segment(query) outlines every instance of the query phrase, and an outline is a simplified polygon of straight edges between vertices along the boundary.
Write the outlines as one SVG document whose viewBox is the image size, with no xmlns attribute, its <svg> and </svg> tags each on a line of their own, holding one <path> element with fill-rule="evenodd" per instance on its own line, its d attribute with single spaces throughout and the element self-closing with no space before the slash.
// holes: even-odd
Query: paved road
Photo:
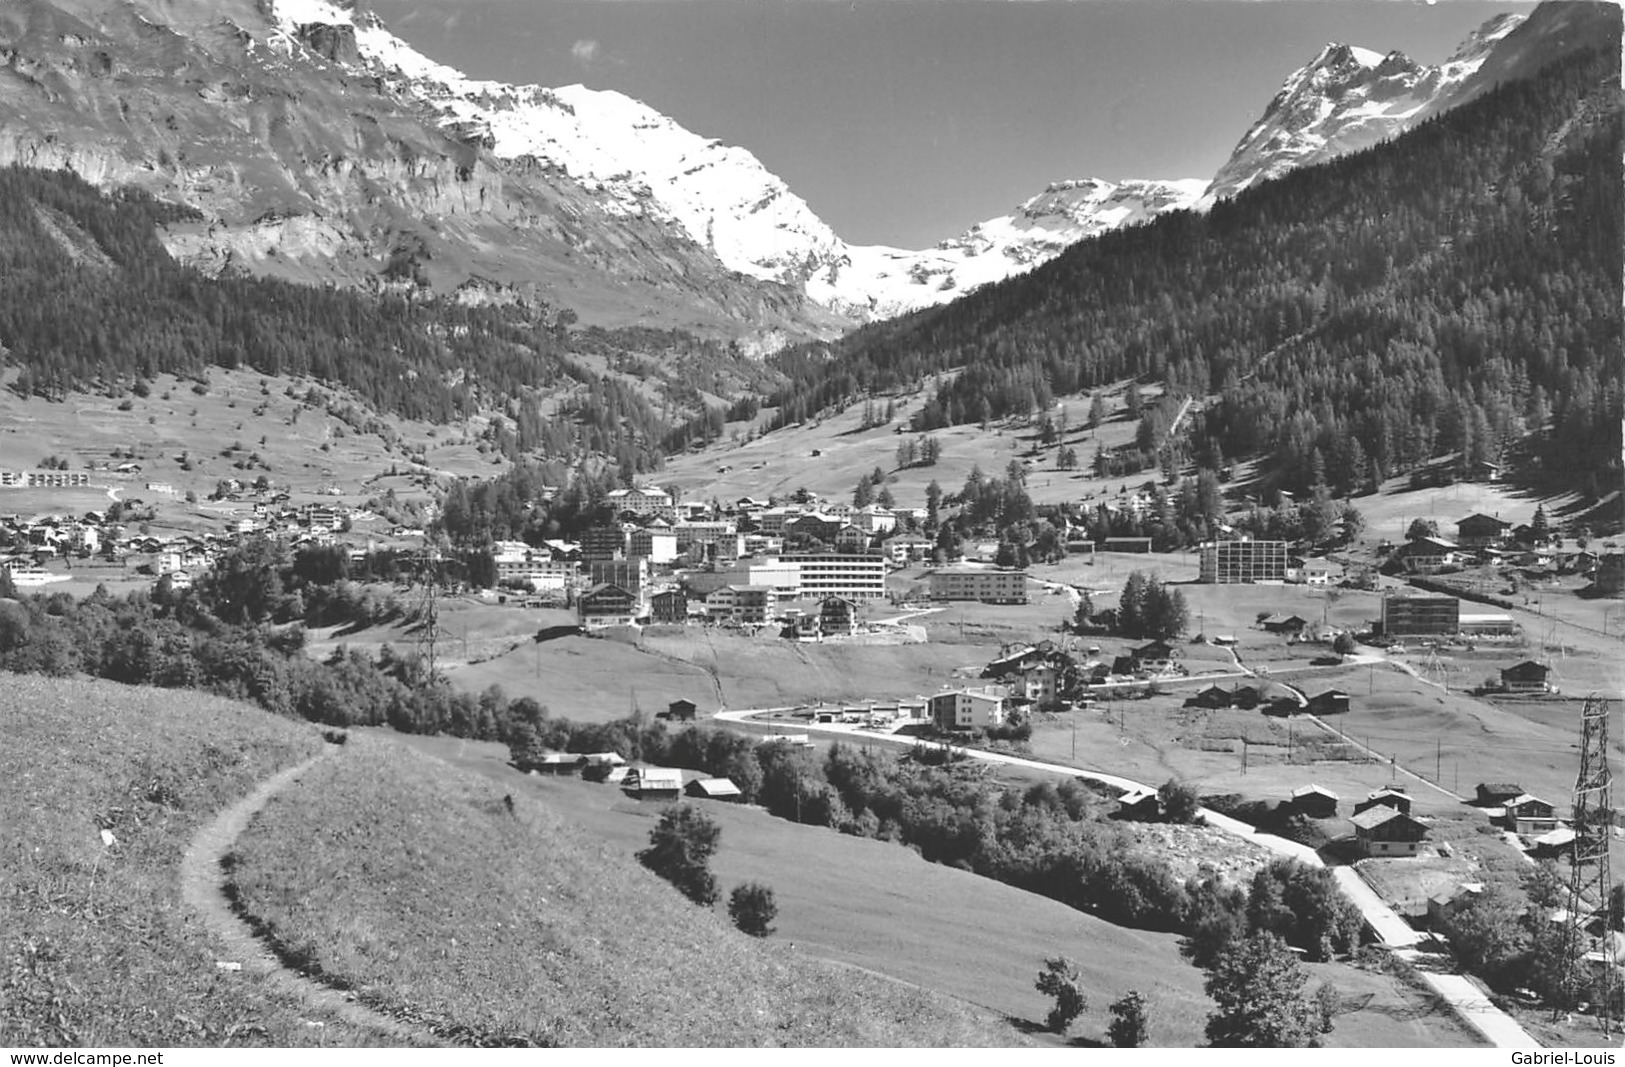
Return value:
<svg viewBox="0 0 1625 1067">
<path fill-rule="evenodd" d="M 1367 923 L 1384 944 L 1392 948 L 1411 948 L 1427 940 L 1395 911 L 1373 890 L 1356 869 L 1344 866 L 1332 868 L 1332 872 L 1342 890 L 1360 909 Z"/>
<path fill-rule="evenodd" d="M 1428 985 L 1471 1026 L 1497 1047 L 1516 1048 L 1542 1047 L 1516 1021 L 1494 1006 L 1474 984 L 1463 976 L 1421 972 Z M 1353 867 L 1332 867 L 1333 876 L 1361 912 L 1364 919 L 1383 944 L 1409 955 L 1424 938 L 1376 894 Z M 1208 824 L 1252 842 L 1272 852 L 1319 868 L 1325 864 L 1309 846 L 1260 832 L 1249 825 L 1207 809 L 1201 811 Z M 961 749 L 967 756 L 996 763 L 1085 778 L 1125 790 L 1152 788 L 1118 775 L 981 750 Z M 911 745 L 923 742 L 853 725 L 796 724 L 796 732 L 828 733 L 859 739 Z M 739 722 L 766 711 L 790 710 L 781 708 L 716 712 L 715 718 L 727 722 Z"/>
<path fill-rule="evenodd" d="M 1426 984 L 1451 1005 L 1460 1016 L 1494 1046 L 1500 1048 L 1538 1048 L 1543 1047 L 1514 1020 L 1496 1007 L 1470 979 L 1462 975 L 1419 971 L 1420 975 Z"/>
</svg>

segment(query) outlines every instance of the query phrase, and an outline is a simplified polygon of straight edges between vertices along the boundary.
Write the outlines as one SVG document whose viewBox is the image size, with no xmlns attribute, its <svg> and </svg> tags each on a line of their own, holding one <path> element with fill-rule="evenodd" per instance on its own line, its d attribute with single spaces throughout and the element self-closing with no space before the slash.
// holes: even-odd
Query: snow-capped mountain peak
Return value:
<svg viewBox="0 0 1625 1067">
<path fill-rule="evenodd" d="M 558 168 L 629 212 L 653 213 L 676 223 L 732 271 L 805 289 L 807 296 L 844 314 L 865 318 L 894 314 L 950 300 L 977 286 L 1029 269 L 1078 240 L 1194 203 L 1206 183 L 1200 180 L 1166 182 L 1083 179 L 1055 183 L 1008 214 L 979 223 L 960 235 L 923 250 L 848 245 L 750 151 L 691 132 L 660 112 L 619 92 L 576 85 L 548 88 L 477 80 L 427 57 L 391 33 L 374 15 L 358 14 L 340 0 L 273 0 L 273 16 L 286 42 L 312 41 L 312 27 L 334 27 L 353 38 L 353 61 L 393 81 L 434 109 L 442 126 L 478 140 L 500 159 L 529 157 Z M 342 47 L 327 50 L 341 62 L 351 53 Z"/>
<path fill-rule="evenodd" d="M 1209 185 L 1202 202 L 1210 203 L 1301 166 L 1321 162 L 1356 151 L 1402 132 L 1452 102 L 1500 41 L 1525 21 L 1520 14 L 1501 14 L 1485 23 L 1445 62 L 1437 66 L 1422 65 L 1398 50 L 1385 54 L 1342 43 L 1328 43 L 1312 61 L 1291 74 Z"/>
</svg>

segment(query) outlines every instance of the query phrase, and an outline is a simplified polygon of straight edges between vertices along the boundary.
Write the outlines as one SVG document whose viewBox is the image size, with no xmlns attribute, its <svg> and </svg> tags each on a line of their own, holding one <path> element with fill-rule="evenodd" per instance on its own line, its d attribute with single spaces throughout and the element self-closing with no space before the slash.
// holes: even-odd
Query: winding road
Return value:
<svg viewBox="0 0 1625 1067">
<path fill-rule="evenodd" d="M 1437 973 L 1418 968 L 1418 977 L 1468 1025 L 1497 1048 L 1541 1048 L 1541 1044 L 1508 1015 L 1495 1006 L 1472 980 L 1459 974 Z M 1339 866 L 1330 868 L 1342 889 L 1360 910 L 1365 922 L 1382 943 L 1413 964 L 1420 956 L 1418 946 L 1427 939 L 1377 895 L 1353 867 Z M 1326 866 L 1318 854 L 1308 846 L 1266 833 L 1236 819 L 1201 808 L 1206 823 L 1275 853 L 1318 868 Z M 1081 777 L 1127 791 L 1152 787 L 1118 775 L 978 749 L 958 748 L 970 758 L 1074 777 Z M 851 725 L 796 723 L 796 732 L 822 733 L 903 745 L 927 744 L 945 748 L 949 746 Z M 715 720 L 740 724 L 758 715 L 793 710 L 786 708 L 717 711 Z"/>
</svg>

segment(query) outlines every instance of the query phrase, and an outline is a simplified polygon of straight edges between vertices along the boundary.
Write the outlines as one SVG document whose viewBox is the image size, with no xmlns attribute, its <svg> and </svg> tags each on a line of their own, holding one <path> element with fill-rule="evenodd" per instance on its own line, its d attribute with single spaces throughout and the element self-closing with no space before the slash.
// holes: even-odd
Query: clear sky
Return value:
<svg viewBox="0 0 1625 1067">
<path fill-rule="evenodd" d="M 1334 40 L 1437 64 L 1484 21 L 1503 11 L 1528 11 L 1533 3 L 1477 0 L 1083 0 L 371 0 L 370 7 L 417 49 L 474 77 L 556 86 L 575 83 L 624 91 L 699 134 L 748 148 L 848 241 L 922 247 L 957 234 L 979 220 L 1005 213 L 1052 181 L 1081 177 L 1210 178 L 1289 75 Z"/>
</svg>

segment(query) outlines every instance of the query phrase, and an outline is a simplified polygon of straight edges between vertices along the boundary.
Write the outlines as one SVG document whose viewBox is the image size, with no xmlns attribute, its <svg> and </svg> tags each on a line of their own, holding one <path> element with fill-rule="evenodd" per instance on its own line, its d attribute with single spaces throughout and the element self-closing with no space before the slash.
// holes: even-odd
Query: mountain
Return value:
<svg viewBox="0 0 1625 1067">
<path fill-rule="evenodd" d="M 1176 212 L 1075 245 L 1030 272 L 990 285 L 953 303 L 856 330 L 833 345 L 804 345 L 774 360 L 791 381 L 775 398 L 780 426 L 805 420 L 861 397 L 929 388 L 931 395 L 912 420 L 915 431 L 1051 411 L 1056 398 L 1131 378 L 1201 401 L 1175 441 L 1165 440 L 1168 413 L 1147 412 L 1134 444 L 1094 457 L 1098 475 L 1130 478 L 1166 459 L 1222 470 L 1226 460 L 1251 459 L 1262 489 L 1361 491 L 1389 477 L 1444 462 L 1496 461 L 1548 488 L 1564 486 L 1595 496 L 1619 477 L 1622 216 L 1619 8 L 1586 4 L 1566 33 L 1587 46 L 1564 52 L 1530 76 L 1512 78 L 1372 149 L 1292 172 L 1199 212 Z"/>
<path fill-rule="evenodd" d="M 1367 148 L 1481 96 L 1501 83 L 1529 77 L 1546 65 L 1594 42 L 1598 4 L 1583 2 L 1547 2 L 1526 15 L 1500 14 L 1484 23 L 1442 65 L 1419 64 L 1397 50 L 1384 54 L 1347 44 L 1329 43 L 1315 59 L 1289 76 L 1257 122 L 1244 135 L 1201 197 L 1203 206 L 1290 171 Z"/>
<path fill-rule="evenodd" d="M 164 242 L 175 258 L 214 275 L 242 271 L 307 283 L 452 294 L 469 303 L 522 301 L 574 311 L 584 323 L 683 328 L 745 339 L 748 352 L 947 302 L 984 285 L 1030 270 L 1079 240 L 1227 196 L 1291 169 L 1372 144 L 1567 46 L 1563 10 L 1493 19 L 1440 68 L 1337 44 L 1292 76 L 1214 180 L 1068 180 L 927 250 L 848 244 L 748 151 L 692 132 L 647 105 L 615 91 L 516 85 L 473 79 L 420 53 L 352 0 L 15 0 L 0 11 L 0 163 L 69 168 L 104 188 L 128 183 L 199 210 L 199 221 L 171 221 Z"/>
<path fill-rule="evenodd" d="M 1164 181 L 1083 179 L 1054 183 L 1007 214 L 984 221 L 928 250 L 909 251 L 881 246 L 848 246 L 843 257 L 807 278 L 806 289 L 811 296 L 864 320 L 883 318 L 950 301 L 982 285 L 1026 271 L 1054 257 L 1071 244 L 1120 227 L 1146 221 L 1170 210 L 1194 206 L 1207 184 L 1200 179 Z"/>
<path fill-rule="evenodd" d="M 422 287 L 477 302 L 527 299 L 568 306 L 589 322 L 751 330 L 762 338 L 829 334 L 846 325 L 941 302 L 1044 261 L 1073 241 L 1195 201 L 1201 182 L 1066 181 L 930 250 L 849 245 L 748 151 L 695 134 L 646 105 L 614 91 L 513 85 L 472 79 L 419 53 L 370 14 L 334 0 L 226 0 L 206 6 L 139 0 L 23 0 L 0 14 L 0 163 L 69 168 L 103 187 L 129 184 L 199 209 L 203 221 L 170 226 L 165 244 L 179 260 L 214 274 L 242 270 L 298 281 L 378 289 Z"/>
<path fill-rule="evenodd" d="M 621 93 L 576 85 L 552 89 L 476 80 L 422 55 L 369 14 L 357 14 L 332 0 L 275 0 L 274 16 L 283 33 L 296 40 L 323 26 L 324 39 L 342 43 L 342 61 L 381 74 L 397 94 L 420 101 L 440 127 L 477 140 L 500 160 L 544 160 L 624 210 L 646 212 L 680 228 L 733 272 L 789 287 L 843 316 L 863 321 L 945 302 L 976 286 L 1032 267 L 1077 240 L 1195 202 L 1202 183 L 1077 181 L 1055 184 L 1006 215 L 988 220 L 932 249 L 917 250 L 847 244 L 750 151 L 695 134 L 654 109 Z"/>
<path fill-rule="evenodd" d="M 474 303 L 522 300 L 572 308 L 585 322 L 673 326 L 731 333 L 828 334 L 846 324 L 796 289 L 735 270 L 641 183 L 598 181 L 571 156 L 494 151 L 503 124 L 459 122 L 453 95 L 419 70 L 414 78 L 393 72 L 376 58 L 397 44 L 375 21 L 335 6 L 298 0 L 211 0 L 210 4 L 138 0 L 21 0 L 0 7 L 0 163 L 71 169 L 101 187 L 132 185 L 201 211 L 202 221 L 171 224 L 164 240 L 177 259 L 215 274 L 242 270 L 301 282 L 389 290 L 432 290 Z M 553 117 L 562 128 L 578 128 L 605 110 L 641 127 L 653 122 L 622 98 L 494 87 L 486 91 L 493 119 Z"/>
</svg>

